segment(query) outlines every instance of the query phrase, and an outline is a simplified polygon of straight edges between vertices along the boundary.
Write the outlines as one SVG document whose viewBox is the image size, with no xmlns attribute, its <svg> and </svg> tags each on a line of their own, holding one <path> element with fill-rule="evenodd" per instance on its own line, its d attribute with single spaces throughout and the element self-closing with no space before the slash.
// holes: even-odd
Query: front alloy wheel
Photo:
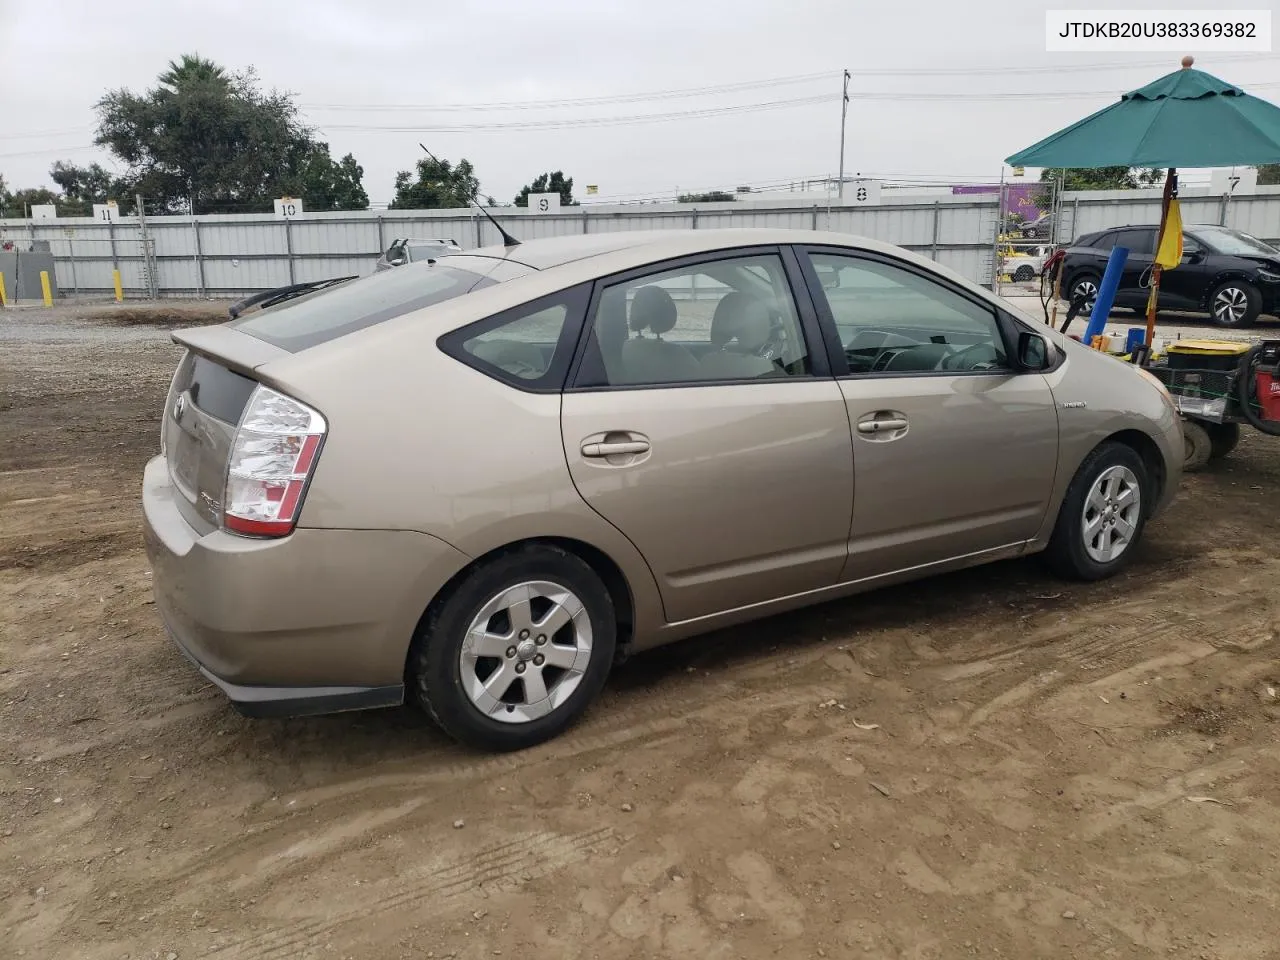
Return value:
<svg viewBox="0 0 1280 960">
<path fill-rule="evenodd" d="M 1132 447 L 1112 441 L 1100 445 L 1085 458 L 1068 487 L 1045 555 L 1050 565 L 1060 575 L 1079 580 L 1099 580 L 1117 573 L 1131 557 L 1145 525 L 1145 498 L 1152 489 L 1147 464 Z"/>
<path fill-rule="evenodd" d="M 1136 535 L 1141 516 L 1142 504 L 1141 486 L 1135 474 L 1127 466 L 1117 465 L 1105 469 L 1093 484 L 1083 509 L 1082 535 L 1086 552 L 1097 563 L 1106 564 L 1118 559 L 1130 546 Z"/>
<path fill-rule="evenodd" d="M 1242 327 L 1251 325 L 1260 311 L 1261 297 L 1257 290 L 1247 283 L 1229 281 L 1216 289 L 1211 297 L 1210 310 L 1214 321 L 1217 325 L 1225 327 Z"/>
</svg>

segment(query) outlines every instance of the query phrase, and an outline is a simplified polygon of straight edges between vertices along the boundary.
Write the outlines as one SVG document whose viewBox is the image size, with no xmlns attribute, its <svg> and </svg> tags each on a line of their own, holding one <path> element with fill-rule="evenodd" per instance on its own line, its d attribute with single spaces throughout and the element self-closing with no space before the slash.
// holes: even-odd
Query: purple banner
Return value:
<svg viewBox="0 0 1280 960">
<path fill-rule="evenodd" d="M 1032 221 L 1045 212 L 1036 206 L 1034 195 L 1043 188 L 1037 183 L 1006 183 L 1005 188 L 1005 213 L 1019 214 L 1026 221 Z M 952 195 L 996 194 L 1000 189 L 1000 184 L 977 184 L 952 186 Z"/>
</svg>

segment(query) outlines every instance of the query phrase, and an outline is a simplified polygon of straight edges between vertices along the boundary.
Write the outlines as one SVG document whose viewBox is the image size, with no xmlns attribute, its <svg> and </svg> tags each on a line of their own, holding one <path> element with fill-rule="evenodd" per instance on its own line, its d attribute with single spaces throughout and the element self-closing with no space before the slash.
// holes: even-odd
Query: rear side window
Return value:
<svg viewBox="0 0 1280 960">
<path fill-rule="evenodd" d="M 254 314 L 230 326 L 287 351 L 297 352 L 422 308 L 451 299 L 495 282 L 482 274 L 454 265 L 437 264 L 412 264 L 389 271 L 382 271 L 320 293 Z M 476 262 L 491 266 L 489 261 L 476 257 Z"/>
<path fill-rule="evenodd" d="M 1130 254 L 1141 255 L 1149 255 L 1154 253 L 1155 230 L 1148 228 L 1140 228 L 1118 231 L 1114 245 L 1126 248 Z"/>
<path fill-rule="evenodd" d="M 580 331 L 591 288 L 586 284 L 546 296 L 461 328 L 441 337 L 437 343 L 446 354 L 487 375 L 517 388 L 532 392 L 558 392 L 563 386 Z"/>
</svg>

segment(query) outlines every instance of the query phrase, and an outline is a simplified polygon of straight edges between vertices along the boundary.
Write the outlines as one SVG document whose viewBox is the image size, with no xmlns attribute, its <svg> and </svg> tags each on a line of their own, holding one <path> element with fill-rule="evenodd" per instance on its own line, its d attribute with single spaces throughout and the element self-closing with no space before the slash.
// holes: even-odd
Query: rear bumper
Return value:
<svg viewBox="0 0 1280 960">
<path fill-rule="evenodd" d="M 164 459 L 157 457 L 145 468 L 143 493 L 144 537 L 152 569 L 156 606 L 172 639 L 205 677 L 222 689 L 240 712 L 250 716 L 290 716 L 394 705 L 403 701 L 404 668 L 409 644 L 422 613 L 435 595 L 469 559 L 437 538 L 413 532 L 299 529 L 288 537 L 272 540 L 243 538 L 220 530 L 203 535 L 190 526 L 179 511 Z"/>
</svg>

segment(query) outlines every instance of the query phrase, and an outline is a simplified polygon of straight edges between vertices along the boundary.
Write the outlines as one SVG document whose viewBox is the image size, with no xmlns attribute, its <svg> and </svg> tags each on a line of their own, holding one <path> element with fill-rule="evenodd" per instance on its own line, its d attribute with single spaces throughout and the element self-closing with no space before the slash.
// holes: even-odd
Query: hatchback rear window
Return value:
<svg viewBox="0 0 1280 960">
<path fill-rule="evenodd" d="M 436 304 L 495 283 L 481 272 L 436 262 L 411 264 L 389 271 L 383 271 L 252 315 L 230 326 L 287 351 L 297 352 L 422 308 Z M 482 271 L 490 268 L 496 262 L 483 258 L 471 258 Z"/>
</svg>

